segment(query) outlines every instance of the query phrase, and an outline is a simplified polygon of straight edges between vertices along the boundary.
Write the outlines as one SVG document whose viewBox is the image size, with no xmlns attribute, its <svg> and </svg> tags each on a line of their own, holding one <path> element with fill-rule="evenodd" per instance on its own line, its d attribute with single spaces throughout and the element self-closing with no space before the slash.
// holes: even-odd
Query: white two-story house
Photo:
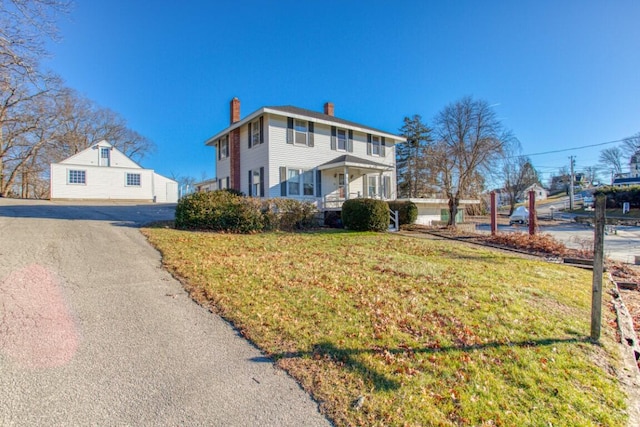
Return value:
<svg viewBox="0 0 640 427">
<path fill-rule="evenodd" d="M 230 188 L 238 190 L 249 196 L 269 198 L 284 197 L 313 202 L 322 212 L 340 210 L 343 202 L 348 199 L 362 197 L 392 200 L 396 199 L 396 187 L 395 144 L 405 140 L 400 136 L 335 117 L 333 103 L 326 103 L 322 113 L 291 106 L 263 107 L 241 119 L 240 114 L 240 100 L 233 98 L 230 108 L 230 125 L 207 140 L 206 145 L 216 147 L 216 176 L 219 189 Z"/>
</svg>

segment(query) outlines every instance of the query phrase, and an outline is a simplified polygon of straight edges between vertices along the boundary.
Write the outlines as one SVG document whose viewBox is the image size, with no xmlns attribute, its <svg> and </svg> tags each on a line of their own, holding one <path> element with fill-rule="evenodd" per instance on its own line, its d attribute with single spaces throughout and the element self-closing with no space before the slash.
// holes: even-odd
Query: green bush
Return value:
<svg viewBox="0 0 640 427">
<path fill-rule="evenodd" d="M 342 220 L 345 228 L 356 231 L 388 231 L 390 220 L 389 214 L 388 205 L 385 201 L 373 199 L 351 199 L 344 202 L 342 209 Z"/>
<path fill-rule="evenodd" d="M 239 233 L 250 233 L 263 230 L 264 222 L 259 201 L 243 197 L 224 190 L 219 191 L 194 193 L 180 199 L 176 208 L 176 227 L 183 229 L 201 229 Z"/>
<path fill-rule="evenodd" d="M 265 230 L 281 230 L 285 231 L 302 230 L 313 228 L 317 226 L 315 215 L 317 211 L 316 207 L 312 204 L 308 202 L 303 202 L 292 199 L 277 198 L 266 200 L 262 202 L 262 211 L 264 219 Z"/>
<path fill-rule="evenodd" d="M 288 231 L 308 229 L 316 226 L 315 221 L 316 207 L 310 203 L 289 199 L 271 199 L 265 200 L 243 197 L 241 193 L 225 190 L 210 192 L 194 193 L 180 199 L 176 208 L 176 228 L 185 229 L 198 229 L 236 233 L 253 233 L 270 230 L 284 230 Z"/>
<path fill-rule="evenodd" d="M 640 186 L 620 187 L 609 186 L 600 188 L 594 192 L 594 195 L 602 194 L 606 195 L 607 208 L 622 208 L 624 202 L 629 202 L 631 208 L 640 208 Z"/>
<path fill-rule="evenodd" d="M 394 211 L 398 211 L 399 225 L 413 224 L 417 220 L 418 214 L 418 209 L 414 202 L 408 201 L 389 201 L 388 204 L 390 210 Z"/>
</svg>

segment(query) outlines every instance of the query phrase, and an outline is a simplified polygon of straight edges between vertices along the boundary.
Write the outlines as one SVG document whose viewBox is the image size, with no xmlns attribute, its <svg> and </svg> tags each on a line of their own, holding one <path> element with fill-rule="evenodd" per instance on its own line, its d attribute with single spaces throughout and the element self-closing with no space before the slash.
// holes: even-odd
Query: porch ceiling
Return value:
<svg viewBox="0 0 640 427">
<path fill-rule="evenodd" d="M 320 165 L 316 168 L 319 170 L 327 170 L 337 168 L 352 167 L 364 170 L 383 171 L 393 171 L 393 166 L 375 162 L 365 159 L 350 155 L 342 155 L 330 161 Z"/>
</svg>

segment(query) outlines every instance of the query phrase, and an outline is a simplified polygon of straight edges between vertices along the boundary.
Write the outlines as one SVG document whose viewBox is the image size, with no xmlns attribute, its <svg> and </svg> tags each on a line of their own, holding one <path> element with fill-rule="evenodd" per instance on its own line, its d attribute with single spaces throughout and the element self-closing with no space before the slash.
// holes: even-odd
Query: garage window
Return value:
<svg viewBox="0 0 640 427">
<path fill-rule="evenodd" d="M 76 184 L 85 185 L 86 183 L 86 171 L 84 170 L 68 170 L 68 184 Z"/>
<path fill-rule="evenodd" d="M 138 173 L 127 173 L 126 176 L 126 186 L 141 186 L 141 175 Z"/>
</svg>

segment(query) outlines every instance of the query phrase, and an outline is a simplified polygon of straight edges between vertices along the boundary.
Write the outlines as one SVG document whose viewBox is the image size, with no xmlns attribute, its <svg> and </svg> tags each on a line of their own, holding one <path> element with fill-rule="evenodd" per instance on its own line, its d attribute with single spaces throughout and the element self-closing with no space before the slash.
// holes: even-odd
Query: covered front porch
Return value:
<svg viewBox="0 0 640 427">
<path fill-rule="evenodd" d="M 392 200 L 395 196 L 395 190 L 393 186 L 394 178 L 390 172 L 395 171 L 392 166 L 380 163 L 350 155 L 343 155 L 317 167 L 317 169 L 321 175 L 322 189 L 322 196 L 318 201 L 318 208 L 322 211 L 340 211 L 343 203 L 347 200 L 355 198 L 376 198 L 384 200 Z"/>
</svg>

